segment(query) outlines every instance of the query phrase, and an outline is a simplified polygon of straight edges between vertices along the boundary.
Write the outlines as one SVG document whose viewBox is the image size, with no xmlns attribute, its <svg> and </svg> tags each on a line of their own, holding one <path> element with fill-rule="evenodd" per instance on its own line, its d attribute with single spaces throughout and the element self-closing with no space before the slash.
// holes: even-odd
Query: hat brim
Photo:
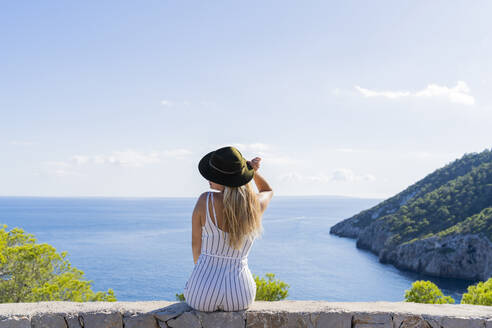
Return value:
<svg viewBox="0 0 492 328">
<path fill-rule="evenodd" d="M 254 169 L 249 163 L 244 167 L 240 173 L 234 174 L 226 174 L 219 171 L 210 166 L 209 163 L 210 158 L 215 151 L 211 151 L 202 158 L 198 164 L 198 168 L 201 175 L 206 179 L 213 182 L 223 185 L 233 187 L 238 187 L 246 184 L 251 181 L 254 176 Z"/>
</svg>

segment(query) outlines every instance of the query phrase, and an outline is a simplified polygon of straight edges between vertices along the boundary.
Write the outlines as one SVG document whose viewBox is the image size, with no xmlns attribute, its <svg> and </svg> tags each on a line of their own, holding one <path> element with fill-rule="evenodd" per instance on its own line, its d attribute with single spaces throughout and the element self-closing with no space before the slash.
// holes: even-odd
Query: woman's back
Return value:
<svg viewBox="0 0 492 328">
<path fill-rule="evenodd" d="M 217 213 L 222 213 L 223 203 L 222 205 L 218 198 L 214 203 L 214 194 L 218 195 L 220 193 L 209 192 L 207 196 L 205 221 L 202 232 L 202 239 L 201 254 L 237 258 L 246 258 L 253 243 L 254 238 L 245 238 L 243 245 L 240 249 L 234 249 L 229 244 L 229 233 L 223 230 L 225 225 L 222 216 L 217 215 Z M 214 211 L 217 205 L 218 210 Z M 220 225 L 223 228 L 219 228 Z"/>
<path fill-rule="evenodd" d="M 207 192 L 205 222 L 202 229 L 202 236 L 201 253 L 190 277 L 185 286 L 184 295 L 187 303 L 197 310 L 210 312 L 218 310 L 235 311 L 246 309 L 254 300 L 256 293 L 256 285 L 247 264 L 247 257 L 253 243 L 254 238 L 245 238 L 241 248 L 235 249 L 228 244 L 229 233 L 224 231 L 217 226 L 217 219 L 213 197 L 214 192 Z"/>
</svg>

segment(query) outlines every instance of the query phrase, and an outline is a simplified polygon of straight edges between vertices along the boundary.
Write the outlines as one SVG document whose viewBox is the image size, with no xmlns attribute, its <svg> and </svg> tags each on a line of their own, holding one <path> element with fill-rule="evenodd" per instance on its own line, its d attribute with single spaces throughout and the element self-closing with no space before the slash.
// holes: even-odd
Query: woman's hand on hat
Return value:
<svg viewBox="0 0 492 328">
<path fill-rule="evenodd" d="M 256 172 L 259 169 L 260 165 L 261 158 L 260 157 L 256 157 L 251 160 L 252 161 L 247 161 L 253 168 Z"/>
</svg>

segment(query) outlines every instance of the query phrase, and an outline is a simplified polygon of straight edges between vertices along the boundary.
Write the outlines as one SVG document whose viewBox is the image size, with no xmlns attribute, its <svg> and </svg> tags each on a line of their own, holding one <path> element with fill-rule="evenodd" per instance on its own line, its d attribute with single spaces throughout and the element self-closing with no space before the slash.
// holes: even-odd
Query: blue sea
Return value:
<svg viewBox="0 0 492 328">
<path fill-rule="evenodd" d="M 39 242 L 52 244 L 59 252 L 67 250 L 70 263 L 85 273 L 86 279 L 92 280 L 94 291 L 105 291 L 111 287 L 119 301 L 156 300 L 175 300 L 175 293 L 181 293 L 193 266 L 191 246 L 191 215 L 196 198 L 66 198 L 0 197 L 0 224 L 8 224 L 8 229 L 19 227 L 34 235 Z M 379 263 L 376 255 L 356 248 L 354 239 L 343 238 L 329 234 L 330 227 L 340 221 L 376 204 L 382 200 L 323 196 L 274 196 L 263 217 L 264 232 L 261 238 L 256 240 L 251 250 L 248 262 L 252 272 L 261 276 L 270 272 L 290 285 L 288 299 L 300 300 L 355 301 L 403 301 L 405 291 L 416 280 L 432 280 L 447 295 L 452 296 L 458 304 L 467 286 L 477 282 L 431 277 L 397 269 L 392 265 Z"/>
</svg>

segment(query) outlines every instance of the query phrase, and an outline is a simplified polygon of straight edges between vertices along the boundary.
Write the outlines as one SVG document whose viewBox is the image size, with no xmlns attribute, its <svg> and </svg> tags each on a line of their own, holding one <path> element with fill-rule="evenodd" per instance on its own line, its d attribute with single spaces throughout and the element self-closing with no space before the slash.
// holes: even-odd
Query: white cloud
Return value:
<svg viewBox="0 0 492 328">
<path fill-rule="evenodd" d="M 71 157 L 66 161 L 50 161 L 41 163 L 44 170 L 57 176 L 80 175 L 80 171 L 84 166 L 93 165 L 99 166 L 104 165 L 110 165 L 124 167 L 142 167 L 147 165 L 160 163 L 164 158 L 170 158 L 180 160 L 191 154 L 191 151 L 184 149 L 171 149 L 171 150 L 143 152 L 133 150 L 115 151 L 105 155 L 75 155 Z"/>
<path fill-rule="evenodd" d="M 350 169 L 346 168 L 341 168 L 334 171 L 333 172 L 331 177 L 331 181 L 340 182 L 354 182 L 367 181 L 371 182 L 376 180 L 375 176 L 371 174 L 367 174 L 359 175 L 355 173 Z"/>
<path fill-rule="evenodd" d="M 333 172 L 332 175 L 332 180 L 336 182 L 339 181 L 347 181 L 351 182 L 356 180 L 356 176 L 352 170 L 341 168 L 343 169 L 338 169 Z"/>
<path fill-rule="evenodd" d="M 444 86 L 440 86 L 436 84 L 430 84 L 424 89 L 416 92 L 404 91 L 378 91 L 366 89 L 359 86 L 355 86 L 355 89 L 361 93 L 364 97 L 382 97 L 390 99 L 395 99 L 405 97 L 432 98 L 438 98 L 446 100 L 450 102 L 469 106 L 475 104 L 475 98 L 470 93 L 470 89 L 464 81 L 458 81 L 456 85 L 451 88 Z"/>
<path fill-rule="evenodd" d="M 172 106 L 173 104 L 174 103 L 168 100 L 161 100 L 161 105 L 168 107 Z"/>
<path fill-rule="evenodd" d="M 191 154 L 191 151 L 184 149 L 173 149 L 169 150 L 161 151 L 142 152 L 133 150 L 115 151 L 108 155 L 96 155 L 92 156 L 80 155 L 76 155 L 71 157 L 70 161 L 76 165 L 95 164 L 109 164 L 127 167 L 141 167 L 145 165 L 159 163 L 165 158 L 181 159 Z"/>
<path fill-rule="evenodd" d="M 125 151 L 115 151 L 108 155 L 96 155 L 92 156 L 80 155 L 76 155 L 71 157 L 69 163 L 71 163 L 78 166 L 90 164 L 94 164 L 99 165 L 108 164 L 127 167 L 139 167 L 143 166 L 147 164 L 151 164 L 160 162 L 160 154 L 157 152 L 144 153 L 132 150 L 127 150 Z"/>
<path fill-rule="evenodd" d="M 147 153 L 143 153 L 131 150 L 125 151 L 116 151 L 111 155 L 106 157 L 106 162 L 112 164 L 121 166 L 134 167 L 139 167 L 143 166 L 147 164 L 151 164 L 160 162 L 159 153 L 155 152 Z"/>
<path fill-rule="evenodd" d="M 420 97 L 440 97 L 447 98 L 449 101 L 465 105 L 474 105 L 475 101 L 474 97 L 469 94 L 470 90 L 467 84 L 462 81 L 458 81 L 456 86 L 452 88 L 441 86 L 434 84 L 429 84 L 426 89 L 420 91 L 415 93 L 415 96 Z"/>
<path fill-rule="evenodd" d="M 409 96 L 411 93 L 408 91 L 376 91 L 363 88 L 359 86 L 355 86 L 355 87 L 360 93 L 366 97 L 383 97 L 391 99 L 394 99 L 402 97 Z"/>
</svg>

